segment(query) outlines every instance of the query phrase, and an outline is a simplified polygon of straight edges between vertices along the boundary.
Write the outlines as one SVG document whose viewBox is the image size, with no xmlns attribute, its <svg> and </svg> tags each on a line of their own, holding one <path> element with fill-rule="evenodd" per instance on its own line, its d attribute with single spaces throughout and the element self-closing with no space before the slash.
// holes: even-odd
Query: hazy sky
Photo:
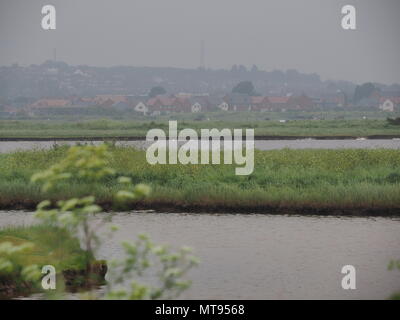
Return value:
<svg viewBox="0 0 400 320">
<path fill-rule="evenodd" d="M 349 80 L 357 82 L 374 81 L 388 84 L 400 81 L 400 0 L 96 0 L 0 0 L 0 65 L 9 65 L 16 62 L 22 65 L 38 64 L 52 58 L 53 48 L 57 48 L 57 58 L 70 64 L 85 64 L 97 66 L 127 65 L 134 66 L 163 66 L 195 68 L 200 65 L 200 41 L 205 40 L 205 63 L 208 68 L 230 68 L 234 64 L 242 64 L 250 67 L 254 64 L 265 70 L 294 68 L 304 72 L 320 74 L 325 79 Z M 57 31 L 44 31 L 41 27 L 41 7 L 47 4 L 55 5 L 57 12 Z M 341 7 L 347 4 L 355 5 L 357 12 L 357 30 L 353 31 L 341 29 Z"/>
</svg>

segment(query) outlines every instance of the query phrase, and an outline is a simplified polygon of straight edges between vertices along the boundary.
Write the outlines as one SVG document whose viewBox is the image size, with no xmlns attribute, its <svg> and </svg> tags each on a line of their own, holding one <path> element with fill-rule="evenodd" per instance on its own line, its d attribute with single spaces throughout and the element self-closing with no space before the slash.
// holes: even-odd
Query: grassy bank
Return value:
<svg viewBox="0 0 400 320">
<path fill-rule="evenodd" d="M 178 115 L 172 115 L 168 118 L 154 120 L 107 120 L 103 119 L 83 121 L 40 121 L 36 120 L 0 121 L 0 138 L 23 138 L 27 139 L 44 138 L 88 138 L 92 137 L 113 138 L 136 138 L 145 137 L 149 129 L 155 128 L 168 129 L 168 120 L 178 120 L 179 129 L 192 128 L 197 130 L 209 128 L 234 128 L 239 129 L 254 128 L 256 136 L 262 137 L 269 136 L 333 136 L 340 136 L 363 137 L 380 135 L 395 136 L 400 136 L 400 127 L 388 123 L 385 119 L 365 120 L 346 120 L 342 119 L 318 120 L 290 120 L 284 124 L 276 120 L 264 120 L 269 117 L 264 114 L 257 114 L 258 118 L 249 117 L 245 114 L 240 114 L 231 119 L 227 116 L 220 119 L 214 115 L 211 119 L 205 114 L 200 120 L 186 119 Z M 281 114 L 281 119 L 289 119 L 285 114 Z"/>
<path fill-rule="evenodd" d="M 47 168 L 66 155 L 66 147 L 61 147 L 47 151 L 26 151 L 0 155 L 0 209 L 32 209 L 40 201 L 48 198 L 54 200 L 70 198 L 76 196 L 95 194 L 100 203 L 110 208 L 114 193 L 118 190 L 117 176 L 131 177 L 134 183 L 146 183 L 153 187 L 153 191 L 150 197 L 139 203 L 132 203 L 128 209 L 138 208 L 145 209 L 196 211 L 251 212 L 295 212 L 305 214 L 333 214 L 337 213 L 354 214 L 400 215 L 400 150 L 280 150 L 255 152 L 255 170 L 251 176 L 238 176 L 234 175 L 235 165 L 166 165 L 150 166 L 146 161 L 145 152 L 126 147 L 111 147 L 112 157 L 110 166 L 116 170 L 115 177 L 110 177 L 97 184 L 88 184 L 76 180 L 46 194 L 42 194 L 38 186 L 30 183 L 30 176 L 36 172 Z"/>
<path fill-rule="evenodd" d="M 14 257 L 14 268 L 13 272 L 5 274 L 0 273 L 0 297 L 10 297 L 23 294 L 28 294 L 40 290 L 34 284 L 26 281 L 22 281 L 17 271 L 31 265 L 36 265 L 40 268 L 46 265 L 50 265 L 54 266 L 58 275 L 62 277 L 67 288 L 71 290 L 77 290 L 85 285 L 86 254 L 81 248 L 78 240 L 70 236 L 67 231 L 53 227 L 37 225 L 26 227 L 8 227 L 0 229 L 0 244 L 8 242 L 15 246 L 19 246 L 27 243 L 33 244 L 33 248 L 27 252 L 22 253 Z M 92 256 L 94 269 L 99 271 L 103 270 L 100 277 L 97 281 L 99 285 L 104 279 L 106 267 L 103 262 L 96 262 Z"/>
</svg>

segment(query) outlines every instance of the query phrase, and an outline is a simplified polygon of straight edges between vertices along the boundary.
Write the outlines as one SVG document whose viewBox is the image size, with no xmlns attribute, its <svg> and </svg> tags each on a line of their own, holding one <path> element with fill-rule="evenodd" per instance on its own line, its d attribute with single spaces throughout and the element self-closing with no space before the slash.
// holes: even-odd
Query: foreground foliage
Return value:
<svg viewBox="0 0 400 320">
<path fill-rule="evenodd" d="M 100 296 L 95 294 L 88 296 L 98 299 L 104 298 L 113 299 L 149 299 L 172 298 L 176 297 L 189 286 L 190 282 L 183 280 L 185 273 L 198 263 L 187 248 L 172 254 L 167 247 L 157 247 L 145 236 L 141 236 L 137 242 L 123 244 L 126 256 L 123 260 L 111 262 L 110 279 L 104 294 Z M 37 205 L 36 217 L 42 222 L 42 226 L 49 228 L 53 236 L 58 236 L 58 230 L 77 241 L 84 267 L 84 274 L 83 285 L 88 288 L 97 285 L 98 267 L 92 262 L 105 238 L 100 232 L 100 228 L 106 223 L 111 221 L 111 215 L 104 213 L 99 218 L 98 215 L 104 210 L 97 204 L 94 196 L 88 195 L 83 197 L 60 200 L 54 203 L 46 199 Z M 108 166 L 111 155 L 106 144 L 98 146 L 75 146 L 68 149 L 64 157 L 47 169 L 33 175 L 31 179 L 33 183 L 39 184 L 42 192 L 57 190 L 64 184 L 77 180 L 87 184 L 98 183 L 104 178 L 115 174 L 114 170 Z M 9 278 L 16 283 L 23 281 L 28 275 L 33 283 L 38 278 L 37 265 L 27 265 L 22 262 L 17 263 L 13 254 L 25 250 L 26 246 L 40 245 L 36 242 L 18 247 L 6 241 L 0 248 L 7 254 L 5 259 L 0 259 L 0 272 L 4 271 L 4 276 Z M 119 202 L 131 201 L 145 197 L 150 193 L 150 189 L 145 185 L 139 185 L 133 186 L 130 177 L 120 177 L 116 180 L 124 186 L 115 195 Z M 159 280 L 157 286 L 153 286 L 139 283 L 141 277 L 155 263 L 157 267 L 154 276 Z M 63 250 L 64 244 L 58 241 L 59 250 Z M 63 288 L 59 288 L 58 295 L 62 295 Z M 124 285 L 130 281 L 129 290 Z M 115 231 L 116 227 L 112 226 L 110 231 Z M 32 275 L 35 271 L 36 279 Z M 64 261 L 63 257 L 59 258 Z"/>
<path fill-rule="evenodd" d="M 388 270 L 393 271 L 393 270 L 400 271 L 400 260 L 391 260 L 388 266 Z M 399 292 L 392 294 L 390 298 L 392 300 L 400 300 L 400 290 Z"/>
<path fill-rule="evenodd" d="M 34 225 L 27 227 L 7 227 L 0 229 L 0 296 L 9 296 L 29 293 L 41 291 L 40 280 L 42 267 L 46 265 L 50 265 L 54 266 L 58 273 L 60 279 L 59 284 L 64 285 L 64 276 L 71 273 L 78 274 L 86 269 L 86 258 L 85 251 L 81 249 L 79 241 L 73 237 L 64 229 L 42 225 Z M 82 284 L 77 277 L 69 282 L 71 289 L 75 289 Z M 89 257 L 90 264 L 94 265 L 101 262 L 96 262 L 94 257 Z"/>
</svg>

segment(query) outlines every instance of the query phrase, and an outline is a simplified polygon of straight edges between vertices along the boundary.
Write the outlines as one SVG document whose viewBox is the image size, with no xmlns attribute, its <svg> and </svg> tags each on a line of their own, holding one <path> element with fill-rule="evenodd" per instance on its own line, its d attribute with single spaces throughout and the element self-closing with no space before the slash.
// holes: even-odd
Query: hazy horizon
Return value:
<svg viewBox="0 0 400 320">
<path fill-rule="evenodd" d="M 67 2 L 59 0 L 47 1 L 0 0 L 0 65 L 11 65 L 15 63 L 22 65 L 39 64 L 53 58 L 53 49 L 57 47 L 57 60 L 73 65 L 86 65 L 102 67 L 119 66 L 148 67 L 165 67 L 195 69 L 201 65 L 201 40 L 205 42 L 204 64 L 207 69 L 231 69 L 232 65 L 243 65 L 250 69 L 253 64 L 266 71 L 295 69 L 303 73 L 316 73 L 324 80 L 345 80 L 359 83 L 372 81 L 387 84 L 400 83 L 400 65 L 399 61 L 400 43 L 398 36 L 400 23 L 397 17 L 400 10 L 400 1 L 394 0 L 375 1 L 371 0 L 331 0 L 323 2 L 316 0 L 272 0 L 267 2 L 262 0 L 239 1 L 233 0 L 205 0 L 201 2 L 190 0 L 171 0 L 165 1 L 147 0 L 83 1 L 71 0 Z M 52 3 L 57 9 L 57 30 L 45 31 L 41 29 L 41 7 Z M 357 30 L 342 30 L 341 25 L 341 7 L 347 4 L 353 4 L 357 10 Z"/>
</svg>

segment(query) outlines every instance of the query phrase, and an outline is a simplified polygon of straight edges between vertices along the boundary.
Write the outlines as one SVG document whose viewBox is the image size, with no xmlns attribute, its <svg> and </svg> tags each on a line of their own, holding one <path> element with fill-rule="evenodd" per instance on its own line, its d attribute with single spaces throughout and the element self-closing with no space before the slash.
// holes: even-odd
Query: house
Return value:
<svg viewBox="0 0 400 320">
<path fill-rule="evenodd" d="M 223 111 L 229 111 L 229 104 L 226 102 L 225 101 L 221 102 L 221 103 L 217 105 L 217 108 Z"/>
<path fill-rule="evenodd" d="M 270 105 L 268 97 L 260 96 L 254 96 L 252 97 L 251 98 L 251 110 L 256 111 L 266 111 L 270 110 Z"/>
<path fill-rule="evenodd" d="M 383 110 L 381 111 L 394 112 L 396 105 L 394 101 L 394 99 L 388 98 L 380 98 L 379 103 L 379 109 Z"/>
<path fill-rule="evenodd" d="M 96 104 L 94 100 L 94 98 L 86 97 L 80 97 L 74 96 L 69 99 L 71 102 L 71 106 L 78 107 L 86 107 L 93 106 Z"/>
<path fill-rule="evenodd" d="M 150 113 L 155 115 L 164 113 L 168 113 L 177 111 L 176 98 L 173 96 L 166 96 L 162 95 L 164 96 L 157 96 L 153 98 L 150 98 L 147 102 L 147 106 L 149 110 Z"/>
<path fill-rule="evenodd" d="M 202 106 L 199 102 L 195 102 L 191 107 L 191 112 L 194 113 L 198 113 L 202 111 Z"/>
<path fill-rule="evenodd" d="M 209 105 L 209 111 L 229 111 L 229 104 L 225 101 L 223 97 L 218 95 L 212 95 L 207 98 Z"/>
<path fill-rule="evenodd" d="M 253 109 L 261 111 L 281 111 L 283 112 L 289 110 L 307 110 L 311 109 L 315 107 L 315 102 L 310 98 L 304 94 L 298 96 L 280 96 L 258 97 L 253 97 L 255 103 Z"/>
<path fill-rule="evenodd" d="M 250 96 L 246 94 L 235 93 L 231 93 L 226 96 L 224 100 L 230 106 L 233 111 L 250 111 L 252 106 L 252 101 Z"/>
<path fill-rule="evenodd" d="M 16 116 L 19 110 L 18 108 L 10 106 L 1 106 L 0 104 L 0 117 L 6 117 L 4 118 L 14 117 Z"/>
<path fill-rule="evenodd" d="M 396 109 L 400 108 L 400 92 L 396 92 L 385 91 L 381 92 L 381 96 L 379 102 L 379 109 L 386 111 L 392 112 L 396 111 Z"/>
<path fill-rule="evenodd" d="M 147 115 L 147 114 L 149 110 L 144 102 L 141 101 L 135 105 L 134 108 L 135 111 L 141 113 L 143 113 L 143 115 Z"/>
<path fill-rule="evenodd" d="M 194 96 L 189 99 L 190 103 L 190 111 L 193 113 L 205 112 L 210 111 L 211 107 L 210 103 L 207 97 L 205 96 Z"/>
<path fill-rule="evenodd" d="M 328 108 L 326 109 L 332 108 L 343 107 L 347 107 L 348 105 L 347 97 L 345 93 L 341 91 L 339 91 L 335 93 L 326 93 L 322 95 L 320 99 L 313 101 L 315 106 L 322 108 Z"/>
<path fill-rule="evenodd" d="M 282 112 L 286 111 L 289 107 L 290 97 L 286 96 L 270 96 L 268 97 L 269 105 L 269 110 L 274 111 L 282 111 Z"/>
<path fill-rule="evenodd" d="M 120 102 L 125 103 L 129 102 L 128 101 L 127 97 L 123 95 L 109 95 L 105 94 L 103 95 L 96 95 L 96 97 L 94 99 L 94 103 L 99 106 L 108 107 L 112 106 Z"/>
<path fill-rule="evenodd" d="M 30 105 L 31 108 L 40 108 L 59 107 L 65 107 L 71 105 L 71 103 L 69 100 L 65 99 L 41 99 Z"/>
<path fill-rule="evenodd" d="M 146 103 L 148 99 L 147 95 L 141 95 L 137 96 L 133 95 L 129 95 L 127 96 L 126 96 L 129 107 L 125 110 L 133 110 L 144 115 L 147 115 L 149 110 L 146 104 Z"/>
<path fill-rule="evenodd" d="M 289 104 L 288 108 L 294 110 L 304 110 L 313 109 L 315 105 L 311 98 L 310 98 L 304 94 L 303 94 L 299 96 L 291 96 L 288 103 Z"/>
<path fill-rule="evenodd" d="M 175 102 L 174 100 L 175 107 L 174 111 L 177 112 L 192 112 L 191 109 L 191 108 L 194 103 L 195 102 L 191 102 L 191 97 L 187 95 L 186 96 L 182 95 L 178 95 L 180 96 L 175 97 Z"/>
<path fill-rule="evenodd" d="M 371 97 L 369 98 L 364 98 L 359 101 L 356 105 L 356 107 L 374 108 L 378 108 L 380 103 L 379 104 L 380 98 L 375 97 Z"/>
</svg>

